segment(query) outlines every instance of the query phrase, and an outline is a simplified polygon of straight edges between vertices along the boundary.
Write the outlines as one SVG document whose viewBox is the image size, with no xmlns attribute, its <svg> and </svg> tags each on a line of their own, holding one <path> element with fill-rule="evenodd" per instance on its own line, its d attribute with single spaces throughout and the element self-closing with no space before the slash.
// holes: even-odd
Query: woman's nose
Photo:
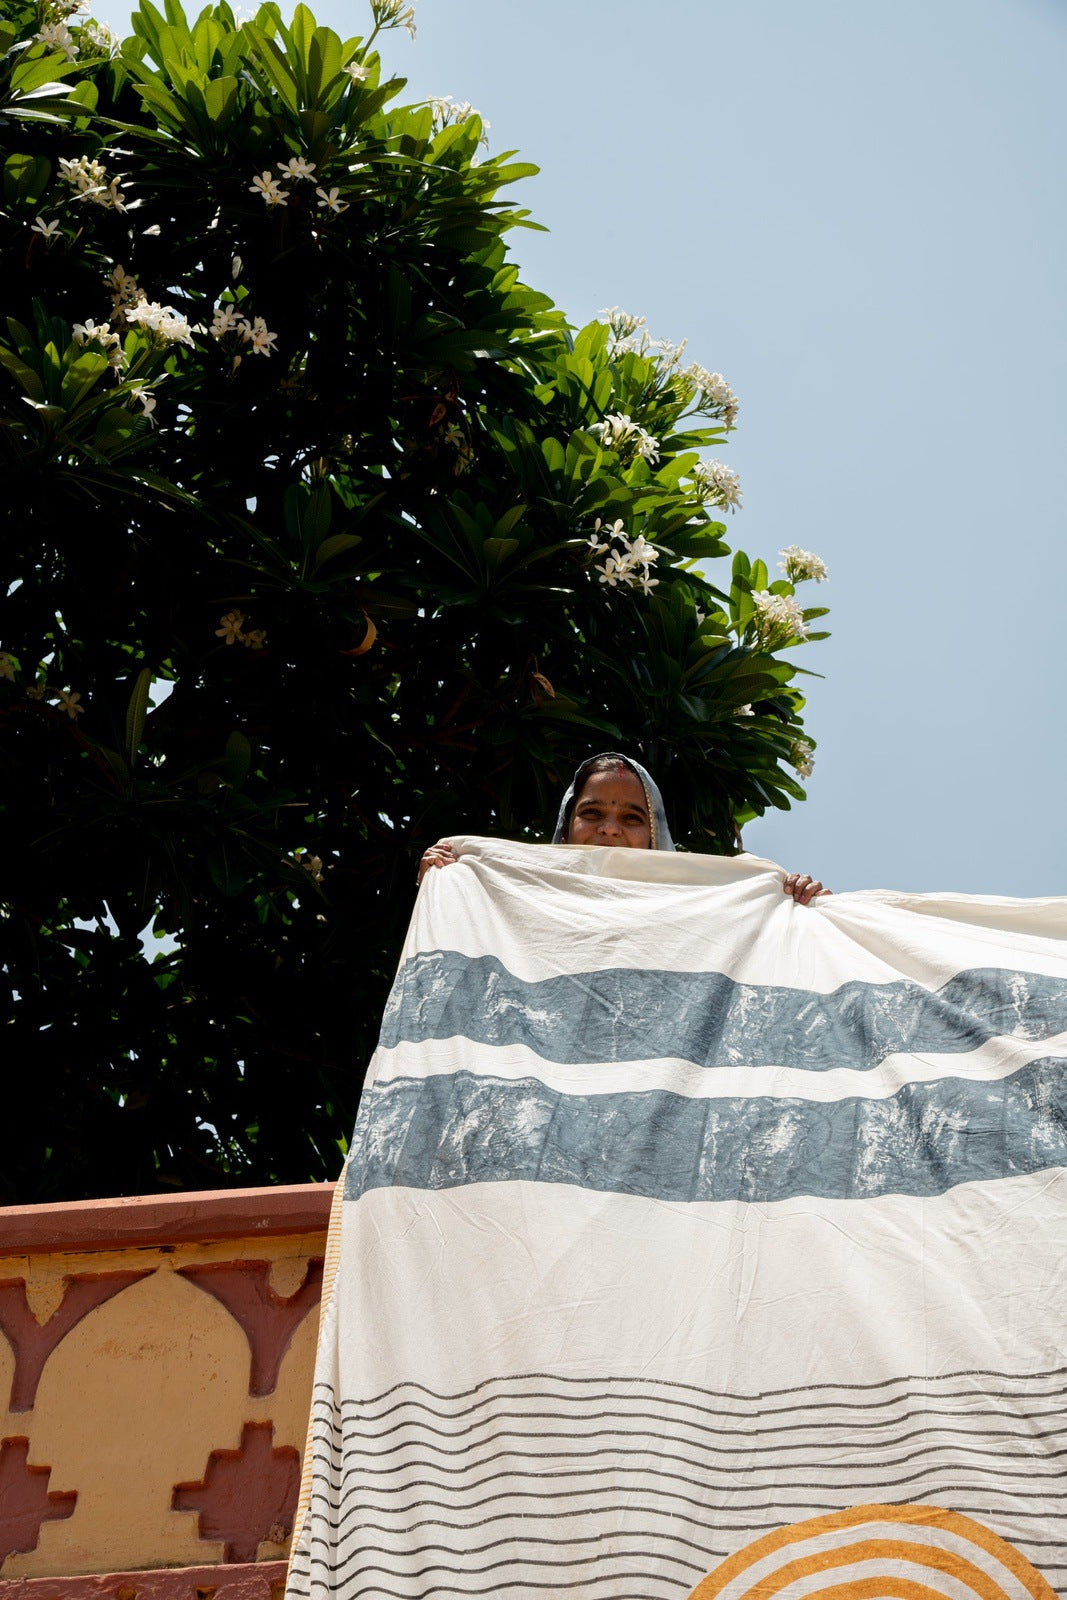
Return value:
<svg viewBox="0 0 1067 1600">
<path fill-rule="evenodd" d="M 599 832 L 604 835 L 617 836 L 621 833 L 621 829 L 615 816 L 607 816 L 601 822 L 599 828 Z"/>
</svg>

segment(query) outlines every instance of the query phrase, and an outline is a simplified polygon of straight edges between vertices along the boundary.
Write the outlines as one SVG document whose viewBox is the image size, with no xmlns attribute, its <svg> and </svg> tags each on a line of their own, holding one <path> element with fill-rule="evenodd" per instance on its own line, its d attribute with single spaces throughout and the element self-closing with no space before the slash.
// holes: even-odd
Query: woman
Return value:
<svg viewBox="0 0 1067 1600">
<path fill-rule="evenodd" d="M 562 801 L 552 843 L 614 847 L 671 850 L 675 847 L 670 834 L 659 788 L 644 767 L 632 759 L 613 751 L 592 756 L 580 765 Z M 786 874 L 781 888 L 799 904 L 809 904 L 816 896 L 832 893 L 810 875 Z M 418 877 L 419 885 L 429 868 L 451 865 L 457 858 L 450 842 L 443 840 L 428 848 L 421 859 Z"/>
</svg>

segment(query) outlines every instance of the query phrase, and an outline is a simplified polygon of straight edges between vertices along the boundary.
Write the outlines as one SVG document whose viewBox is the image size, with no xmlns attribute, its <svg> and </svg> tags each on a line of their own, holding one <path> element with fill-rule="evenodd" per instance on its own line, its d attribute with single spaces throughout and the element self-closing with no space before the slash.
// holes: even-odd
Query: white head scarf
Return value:
<svg viewBox="0 0 1067 1600">
<path fill-rule="evenodd" d="M 650 847 L 659 850 L 675 850 L 675 846 L 668 827 L 662 796 L 657 785 L 645 768 L 633 759 L 617 752 L 603 752 L 589 758 L 578 767 L 570 785 L 563 797 L 552 842 L 564 843 L 574 801 L 579 794 L 591 767 L 597 762 L 606 759 L 622 763 L 633 771 L 642 783 L 649 812 L 651 839 Z"/>
</svg>

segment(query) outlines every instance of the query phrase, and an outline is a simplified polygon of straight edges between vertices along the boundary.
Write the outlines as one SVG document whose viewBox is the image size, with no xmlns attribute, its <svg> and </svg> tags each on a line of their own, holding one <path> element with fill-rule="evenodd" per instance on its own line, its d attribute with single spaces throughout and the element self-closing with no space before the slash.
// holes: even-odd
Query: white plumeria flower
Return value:
<svg viewBox="0 0 1067 1600">
<path fill-rule="evenodd" d="M 609 555 L 606 560 L 594 569 L 599 573 L 599 582 L 610 587 L 614 588 L 620 580 L 626 576 L 626 569 L 616 556 Z"/>
<path fill-rule="evenodd" d="M 321 208 L 325 207 L 335 214 L 339 214 L 348 208 L 348 203 L 339 200 L 339 190 L 336 186 L 327 191 L 321 187 L 317 187 L 315 192 L 318 197 L 317 205 Z"/>
<path fill-rule="evenodd" d="M 239 609 L 234 609 L 223 615 L 220 619 L 221 626 L 214 630 L 216 636 L 222 638 L 227 646 L 243 640 L 242 626 L 245 620 L 243 613 Z"/>
<path fill-rule="evenodd" d="M 603 447 L 619 454 L 627 452 L 641 456 L 653 465 L 658 463 L 660 444 L 626 413 L 607 413 L 601 421 L 592 425 L 589 431 L 595 435 Z"/>
<path fill-rule="evenodd" d="M 692 363 L 683 374 L 692 382 L 700 397 L 700 405 L 720 413 L 727 428 L 732 428 L 739 410 L 739 401 L 725 378 L 720 373 L 713 373 L 696 363 Z"/>
<path fill-rule="evenodd" d="M 269 357 L 273 346 L 277 339 L 277 334 L 269 331 L 263 318 L 258 316 L 250 324 L 247 319 L 243 319 L 240 324 L 240 331 L 243 339 L 251 345 L 253 354 L 262 354 Z"/>
<path fill-rule="evenodd" d="M 106 171 L 100 162 L 85 155 L 74 159 L 60 158 L 58 164 L 61 177 L 84 196 L 105 186 L 108 181 Z"/>
<path fill-rule="evenodd" d="M 800 778 L 806 780 L 811 776 L 814 765 L 814 748 L 810 742 L 803 738 L 797 738 L 790 749 L 789 761 L 796 771 Z"/>
<path fill-rule="evenodd" d="M 752 705 L 749 703 L 738 708 L 736 715 L 740 718 L 752 718 L 755 714 Z"/>
<path fill-rule="evenodd" d="M 698 462 L 693 470 L 692 480 L 702 501 L 710 501 L 725 509 L 733 510 L 740 504 L 742 493 L 738 475 L 724 463 L 714 460 L 706 462 Z"/>
<path fill-rule="evenodd" d="M 618 307 L 602 308 L 598 315 L 606 320 L 612 335 L 616 341 L 626 339 L 646 328 L 647 320 L 645 316 L 638 316 L 627 312 Z"/>
<path fill-rule="evenodd" d="M 84 156 L 74 159 L 59 159 L 60 175 L 78 191 L 77 197 L 105 207 L 120 210 L 126 210 L 120 191 L 121 186 L 118 178 L 108 179 L 106 170 L 98 160 Z"/>
<path fill-rule="evenodd" d="M 629 542 L 629 549 L 628 553 L 632 561 L 646 565 L 653 563 L 659 559 L 661 552 L 653 545 L 645 539 L 643 535 L 639 535 Z"/>
<path fill-rule="evenodd" d="M 324 882 L 323 863 L 318 855 L 310 854 L 306 851 L 296 851 L 295 857 L 296 864 L 308 872 L 317 883 Z"/>
<path fill-rule="evenodd" d="M 123 212 L 127 209 L 121 191 L 123 186 L 118 178 L 113 178 L 107 186 L 101 185 L 85 192 L 84 197 L 93 204 Z"/>
<path fill-rule="evenodd" d="M 232 280 L 237 281 L 240 277 L 243 270 L 243 261 L 241 255 L 234 255 L 232 260 L 231 271 Z"/>
<path fill-rule="evenodd" d="M 136 305 L 126 310 L 125 315 L 128 322 L 142 326 L 154 334 L 165 344 L 180 342 L 193 345 L 192 330 L 188 320 L 172 307 L 148 301 L 142 293 Z"/>
<path fill-rule="evenodd" d="M 239 322 L 235 306 L 231 303 L 226 303 L 216 308 L 213 314 L 213 319 L 209 332 L 214 338 L 219 339 L 238 328 Z"/>
<path fill-rule="evenodd" d="M 607 413 L 601 420 L 591 425 L 589 430 L 605 448 L 616 449 L 632 435 L 637 427 L 627 413 Z"/>
<path fill-rule="evenodd" d="M 140 404 L 143 416 L 148 419 L 152 426 L 156 425 L 155 420 L 152 415 L 157 403 L 152 391 L 146 386 L 142 384 L 135 384 L 130 387 L 129 396 L 131 401 Z"/>
<path fill-rule="evenodd" d="M 416 36 L 413 5 L 405 5 L 404 0 L 372 0 L 371 6 L 372 14 L 376 29 L 404 27 L 413 41 Z"/>
<path fill-rule="evenodd" d="M 432 97 L 428 102 L 433 120 L 441 126 L 451 123 L 460 124 L 474 115 L 478 115 L 469 101 L 463 102 L 454 101 L 450 96 Z"/>
<path fill-rule="evenodd" d="M 799 602 L 794 597 L 775 594 L 767 590 L 753 592 L 752 598 L 756 608 L 755 631 L 761 645 L 771 648 L 793 638 L 805 639 L 808 631 Z"/>
<path fill-rule="evenodd" d="M 112 331 L 108 325 L 98 325 L 90 318 L 83 323 L 74 324 L 72 332 L 73 342 L 80 347 L 93 342 L 98 345 L 106 352 L 109 364 L 116 367 L 122 365 L 122 343 L 118 334 Z"/>
<path fill-rule="evenodd" d="M 57 219 L 46 220 L 42 215 L 38 215 L 30 231 L 39 233 L 46 241 L 50 241 L 59 235 L 60 224 Z"/>
<path fill-rule="evenodd" d="M 659 458 L 660 449 L 658 441 L 640 427 L 635 438 L 635 454 L 641 456 L 652 465 L 657 465 Z"/>
<path fill-rule="evenodd" d="M 355 82 L 366 82 L 370 76 L 371 69 L 354 59 L 345 65 L 344 69 Z"/>
<path fill-rule="evenodd" d="M 599 577 L 599 582 L 611 588 L 621 585 L 641 590 L 647 597 L 660 581 L 651 576 L 651 567 L 662 553 L 641 534 L 631 539 L 626 533 L 622 519 L 617 519 L 611 527 L 605 528 L 598 517 L 594 526 L 594 532 L 587 541 L 593 556 L 607 553 L 607 560 L 593 566 Z"/>
<path fill-rule="evenodd" d="M 79 47 L 75 42 L 65 22 L 60 22 L 44 24 L 34 36 L 34 41 L 44 43 L 48 48 L 61 50 L 69 62 L 75 61 L 79 53 Z"/>
<path fill-rule="evenodd" d="M 142 232 L 142 237 L 157 237 L 161 236 L 161 228 L 160 224 L 155 224 L 145 228 Z"/>
<path fill-rule="evenodd" d="M 72 692 L 65 690 L 58 691 L 59 708 L 67 713 L 71 720 L 75 720 L 80 715 L 84 714 L 85 708 L 79 703 L 81 699 L 80 692 Z"/>
<path fill-rule="evenodd" d="M 121 265 L 116 265 L 109 278 L 112 290 L 112 303 L 115 310 L 136 305 L 141 297 L 137 280 L 125 271 Z"/>
<path fill-rule="evenodd" d="M 666 340 L 651 341 L 649 349 L 655 353 L 655 357 L 663 376 L 668 375 L 680 363 L 688 344 L 688 340 L 684 339 L 676 346 L 672 341 Z"/>
<path fill-rule="evenodd" d="M 287 205 L 288 192 L 282 189 L 277 179 L 273 177 L 269 170 L 265 170 L 262 174 L 256 175 L 250 187 L 250 192 L 259 193 L 269 206 Z"/>
<path fill-rule="evenodd" d="M 90 20 L 82 25 L 82 33 L 98 50 L 112 58 L 118 53 L 120 46 L 120 38 L 108 24 Z M 79 4 L 77 9 L 82 10 L 88 7 Z"/>
<path fill-rule="evenodd" d="M 791 582 L 811 581 L 821 582 L 828 580 L 828 569 L 820 557 L 794 544 L 780 551 L 782 559 L 778 564 L 779 568 Z"/>
<path fill-rule="evenodd" d="M 488 147 L 488 132 L 491 124 L 468 102 L 457 102 L 448 97 L 433 97 L 428 102 L 435 128 L 440 129 L 450 124 L 461 124 L 476 116 L 481 122 L 482 131 L 479 142 Z"/>
<path fill-rule="evenodd" d="M 309 179 L 313 176 L 316 170 L 315 164 L 310 162 L 303 156 L 291 156 L 287 162 L 276 164 L 278 169 L 284 176 L 294 180 Z"/>
<path fill-rule="evenodd" d="M 588 536 L 587 542 L 593 555 L 597 556 L 606 552 L 610 549 L 609 543 L 602 540 L 600 536 L 603 529 L 602 518 L 596 517 L 594 524 L 594 532 Z M 607 530 L 609 539 L 614 530 Z M 621 521 L 617 526 L 621 528 Z"/>
</svg>

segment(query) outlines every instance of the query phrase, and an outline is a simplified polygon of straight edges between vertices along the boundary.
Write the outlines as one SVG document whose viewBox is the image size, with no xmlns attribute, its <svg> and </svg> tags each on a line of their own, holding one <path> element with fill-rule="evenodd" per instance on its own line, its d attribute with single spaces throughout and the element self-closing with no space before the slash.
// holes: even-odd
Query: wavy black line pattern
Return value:
<svg viewBox="0 0 1067 1600">
<path fill-rule="evenodd" d="M 893 1389 L 938 1389 L 960 1382 L 971 1386 L 966 1392 L 997 1395 L 1027 1391 L 1039 1383 L 1049 1384 L 1048 1397 L 1067 1393 L 1067 1365 L 1026 1374 L 981 1367 L 963 1368 L 940 1374 L 911 1373 L 865 1382 L 811 1384 L 802 1389 L 783 1387 L 746 1391 L 716 1390 L 681 1381 L 635 1375 L 609 1379 L 536 1371 L 500 1376 L 494 1374 L 461 1391 L 436 1390 L 416 1380 L 400 1380 L 381 1392 L 365 1399 L 341 1398 L 341 1406 L 369 1407 L 397 1395 L 402 1389 L 410 1392 L 395 1405 L 423 1404 L 422 1395 L 444 1402 L 465 1400 L 475 1395 L 483 1396 L 483 1403 L 493 1400 L 483 1392 L 501 1386 L 516 1398 L 529 1397 L 529 1391 L 516 1391 L 515 1385 L 549 1381 L 572 1395 L 584 1387 L 594 1399 L 602 1401 L 606 1385 L 622 1386 L 626 1390 L 657 1394 L 657 1404 L 669 1404 L 674 1396 L 684 1397 L 677 1403 L 690 1403 L 688 1396 L 709 1406 L 735 1405 L 748 1408 L 747 1416 L 763 1416 L 774 1410 L 790 1411 L 810 1409 L 835 1404 L 863 1404 L 852 1397 Z M 779 1408 L 769 1406 L 771 1401 L 803 1394 L 820 1398 Z M 335 1400 L 335 1391 L 331 1383 L 319 1380 L 313 1386 Z M 838 1395 L 846 1397 L 839 1402 L 829 1397 Z M 534 1397 L 547 1397 L 547 1393 L 535 1392 Z"/>
<path fill-rule="evenodd" d="M 536 1474 L 537 1478 L 551 1486 L 548 1490 L 520 1486 L 505 1474 L 498 1474 L 486 1481 L 498 1483 L 507 1480 L 509 1486 L 457 1506 L 456 1499 L 440 1500 L 426 1494 L 400 1505 L 396 1494 L 387 1497 L 388 1503 L 350 1502 L 348 1511 L 380 1515 L 393 1510 L 401 1520 L 411 1512 L 432 1508 L 453 1512 L 473 1510 L 506 1501 L 516 1509 L 510 1514 L 524 1524 L 530 1501 L 556 1504 L 581 1498 L 591 1503 L 575 1510 L 582 1515 L 602 1515 L 604 1507 L 596 1499 L 606 1494 L 602 1472 L 586 1468 L 582 1474 L 588 1481 L 578 1488 L 568 1488 L 557 1474 Z M 952 1493 L 954 1509 L 967 1509 L 958 1500 L 973 1491 L 978 1498 L 975 1503 L 1016 1518 L 1034 1517 L 1049 1522 L 1063 1521 L 1064 1511 L 1057 1506 L 1067 1495 L 1041 1491 L 1039 1509 L 1031 1510 L 1021 1501 L 1018 1486 L 1001 1494 L 995 1485 L 966 1483 L 958 1480 L 934 1488 L 927 1484 L 921 1494 L 902 1492 L 891 1483 L 882 1484 L 877 1503 L 903 1503 L 925 1498 L 941 1503 L 937 1496 Z M 810 1486 L 819 1494 L 795 1494 L 799 1486 L 790 1484 L 787 1489 L 776 1488 L 770 1498 L 741 1500 L 734 1495 L 729 1507 L 732 1514 L 775 1513 L 777 1519 L 758 1525 L 766 1531 L 779 1525 L 781 1520 L 854 1505 L 856 1496 L 843 1487 L 834 1495 L 826 1484 Z M 691 1494 L 672 1486 L 675 1481 L 700 1489 L 684 1476 L 662 1472 L 652 1478 L 646 1473 L 643 1481 L 612 1484 L 612 1492 L 632 1496 L 638 1492 L 649 1508 L 669 1517 L 678 1517 L 677 1507 L 683 1506 L 702 1517 L 709 1515 L 709 1495 Z M 715 1532 L 724 1532 L 734 1525 L 715 1515 Z M 405 1489 L 443 1486 L 413 1479 Z M 341 1527 L 341 1521 L 326 1517 L 329 1527 Z M 332 1501 L 328 1497 L 319 1503 L 320 1514 Z M 631 1476 L 642 1477 L 640 1469 L 632 1469 Z M 758 1531 L 755 1524 L 740 1525 Z M 912 1480 L 893 1480 L 898 1485 Z"/>
<path fill-rule="evenodd" d="M 1067 1166 L 1067 1061 L 1046 1056 L 992 1082 L 952 1077 L 907 1083 L 883 1100 L 853 1095 L 827 1102 L 784 1096 L 746 1095 L 691 1097 L 663 1090 L 565 1094 L 534 1078 L 504 1080 L 463 1071 L 419 1079 L 397 1078 L 373 1086 L 361 1107 L 344 1196 L 350 1203 L 372 1189 L 395 1186 L 438 1191 L 479 1183 L 540 1182 L 670 1201 L 771 1203 L 802 1196 L 860 1200 L 892 1194 L 931 1198 L 965 1182 L 990 1181 Z"/>
<path fill-rule="evenodd" d="M 487 1379 L 470 1389 L 449 1393 L 405 1383 L 366 1398 L 337 1400 L 328 1383 L 316 1383 L 314 1449 L 318 1467 L 304 1536 L 292 1559 L 292 1595 L 386 1596 L 393 1600 L 420 1600 L 515 1591 L 542 1600 L 575 1588 L 611 1600 L 636 1581 L 643 1600 L 679 1595 L 716 1562 L 783 1524 L 863 1502 L 944 1504 L 1004 1533 L 1040 1570 L 1067 1571 L 1067 1372 L 1055 1369 L 1027 1375 L 963 1371 L 938 1377 L 902 1376 L 867 1384 L 776 1391 L 765 1399 L 652 1379 L 565 1377 L 543 1373 Z"/>
<path fill-rule="evenodd" d="M 639 1456 L 643 1462 L 667 1461 L 701 1470 L 706 1475 L 716 1472 L 757 1472 L 759 1464 L 750 1459 L 760 1453 L 788 1466 L 790 1454 L 801 1453 L 809 1470 L 840 1472 L 839 1459 L 821 1463 L 810 1460 L 813 1446 L 810 1440 L 785 1446 L 753 1447 L 742 1452 L 749 1465 L 737 1466 L 738 1451 L 705 1445 L 700 1452 L 691 1455 L 653 1448 L 649 1438 L 669 1439 L 671 1435 L 642 1435 L 640 1446 L 625 1446 L 608 1441 L 625 1430 L 585 1430 L 571 1434 L 559 1427 L 550 1436 L 570 1441 L 567 1449 L 523 1450 L 517 1444 L 496 1448 L 498 1440 L 515 1430 L 503 1430 L 489 1439 L 447 1454 L 460 1458 L 455 1464 L 445 1464 L 433 1458 L 442 1454 L 441 1448 L 424 1435 L 403 1441 L 396 1450 L 418 1453 L 421 1466 L 447 1476 L 467 1473 L 505 1457 L 521 1462 L 548 1461 L 565 1455 L 567 1462 L 586 1459 L 602 1461 L 607 1457 Z M 993 1457 L 1000 1475 L 1040 1477 L 1067 1482 L 1062 1471 L 1054 1467 L 1050 1473 L 1042 1473 L 1038 1467 L 1067 1457 L 1067 1447 L 1046 1451 L 999 1451 L 955 1441 L 950 1444 L 928 1437 L 925 1446 L 897 1456 L 885 1453 L 898 1442 L 878 1441 L 881 1467 L 896 1466 L 927 1457 L 939 1450 L 951 1451 L 953 1458 Z M 354 1443 L 342 1451 L 341 1462 L 347 1471 L 359 1457 L 358 1471 L 367 1478 L 386 1478 L 411 1471 L 411 1461 L 392 1461 L 386 1466 L 369 1464 L 384 1452 L 370 1452 L 360 1443 Z M 727 1458 L 734 1465 L 721 1467 L 708 1457 L 713 1453 Z M 840 1443 L 826 1442 L 820 1448 L 838 1456 Z M 546 1436 L 535 1433 L 517 1435 L 527 1441 L 538 1441 Z M 577 1439 L 587 1443 L 600 1440 L 589 1449 L 572 1448 Z M 476 1453 L 483 1449 L 492 1450 L 487 1462 Z M 1028 1462 L 1024 1469 L 1009 1467 L 1008 1462 Z M 1062 1428 L 1054 1431 L 1060 1438 L 1067 1436 Z"/>
<path fill-rule="evenodd" d="M 964 1434 L 981 1432 L 983 1436 L 997 1436 L 997 1430 L 989 1428 L 983 1419 L 1004 1417 L 1002 1410 L 987 1408 L 955 1410 L 924 1406 L 917 1406 L 882 1418 L 867 1419 L 864 1424 L 869 1437 L 883 1429 L 905 1426 L 917 1418 L 923 1418 L 932 1427 Z M 788 1423 L 764 1427 L 757 1424 L 739 1428 L 721 1427 L 682 1416 L 671 1419 L 673 1429 L 689 1429 L 709 1436 L 746 1438 L 805 1431 L 805 1423 Z M 665 1418 L 659 1411 L 629 1411 L 619 1410 L 582 1413 L 583 1421 L 625 1419 L 631 1423 L 649 1421 L 662 1425 Z M 462 1439 L 489 1423 L 488 1418 L 452 1431 L 438 1428 L 424 1421 L 418 1424 L 422 1433 L 439 1438 Z M 558 1417 L 555 1410 L 532 1411 L 523 1410 L 513 1413 L 514 1420 L 552 1422 Z M 976 1429 L 957 1428 L 928 1421 L 935 1417 L 978 1420 L 981 1426 Z M 369 1420 L 356 1403 L 352 1408 L 357 1414 L 346 1419 L 369 1434 Z M 1035 1418 L 1046 1420 L 1048 1413 L 1044 1410 L 1035 1412 L 1012 1411 L 1016 1421 Z M 822 1432 L 852 1425 L 847 1420 L 828 1420 L 821 1424 Z M 874 1410 L 897 1401 L 872 1402 L 867 1409 Z M 438 1418 L 446 1415 L 427 1407 L 426 1414 Z M 1031 1438 L 1050 1436 L 1040 1430 L 1031 1430 Z M 415 1426 L 409 1419 L 401 1419 L 396 1427 Z M 1003 1430 L 1006 1436 L 1016 1437 L 1018 1430 Z M 551 1436 L 551 1429 L 543 1429 L 541 1436 Z M 322 1405 L 323 1415 L 330 1414 L 324 1403 L 315 1402 Z"/>
<path fill-rule="evenodd" d="M 412 955 L 398 972 L 383 1019 L 382 1046 L 461 1036 L 486 1045 L 524 1045 L 545 1060 L 570 1064 L 676 1058 L 702 1067 L 778 1065 L 819 1072 L 842 1066 L 869 1071 L 894 1052 L 951 1053 L 970 1051 L 998 1036 L 1042 1041 L 1067 1028 L 1067 979 L 996 967 L 960 972 L 935 992 L 907 980 L 884 983 L 847 982 L 826 995 L 795 987 L 746 985 L 716 972 L 656 970 L 593 970 L 524 982 L 492 955 L 470 957 L 446 949 Z"/>
<path fill-rule="evenodd" d="M 504 1438 L 570 1438 L 569 1429 L 551 1425 L 559 1420 L 556 1411 L 518 1411 L 512 1414 L 512 1421 L 534 1422 L 533 1430 L 499 1426 L 499 1419 L 483 1418 L 451 1433 L 428 1422 L 406 1420 L 375 1436 L 359 1417 L 348 1419 L 365 1436 L 383 1438 L 401 1429 L 418 1429 L 419 1449 L 446 1456 L 467 1456 L 483 1442 L 471 1436 L 490 1426 L 495 1443 Z M 953 1411 L 915 1410 L 864 1424 L 865 1434 L 880 1446 L 897 1445 L 934 1434 L 956 1434 L 963 1438 L 1019 1438 L 1019 1429 L 995 1429 L 982 1420 L 974 1430 L 930 1420 L 936 1416 L 1003 1418 L 1001 1411 Z M 608 1422 L 614 1426 L 584 1428 L 584 1438 L 606 1438 L 614 1434 L 632 1434 L 634 1425 L 649 1421 L 658 1425 L 642 1434 L 646 1438 L 678 1438 L 678 1430 L 688 1430 L 718 1437 L 750 1438 L 768 1434 L 806 1433 L 804 1424 L 766 1429 L 724 1429 L 688 1418 L 673 1418 L 670 1430 L 662 1428 L 663 1417 L 655 1411 L 616 1411 L 582 1413 L 581 1423 Z M 746 1445 L 750 1454 L 806 1449 L 806 1440 L 802 1436 L 797 1443 L 781 1442 L 770 1445 Z M 359 1447 L 368 1458 L 386 1458 L 408 1448 L 411 1440 L 400 1440 L 377 1451 L 365 1445 Z M 1067 1437 L 1067 1419 L 1052 1429 L 1029 1429 L 1029 1441 Z M 737 1447 L 693 1440 L 711 1454 L 733 1454 Z M 824 1422 L 818 1432 L 830 1444 L 829 1433 L 849 1426 L 840 1422 Z M 915 1418 L 923 1418 L 923 1426 L 889 1435 L 887 1430 L 900 1429 Z M 439 1440 L 460 1440 L 453 1449 Z"/>
</svg>

